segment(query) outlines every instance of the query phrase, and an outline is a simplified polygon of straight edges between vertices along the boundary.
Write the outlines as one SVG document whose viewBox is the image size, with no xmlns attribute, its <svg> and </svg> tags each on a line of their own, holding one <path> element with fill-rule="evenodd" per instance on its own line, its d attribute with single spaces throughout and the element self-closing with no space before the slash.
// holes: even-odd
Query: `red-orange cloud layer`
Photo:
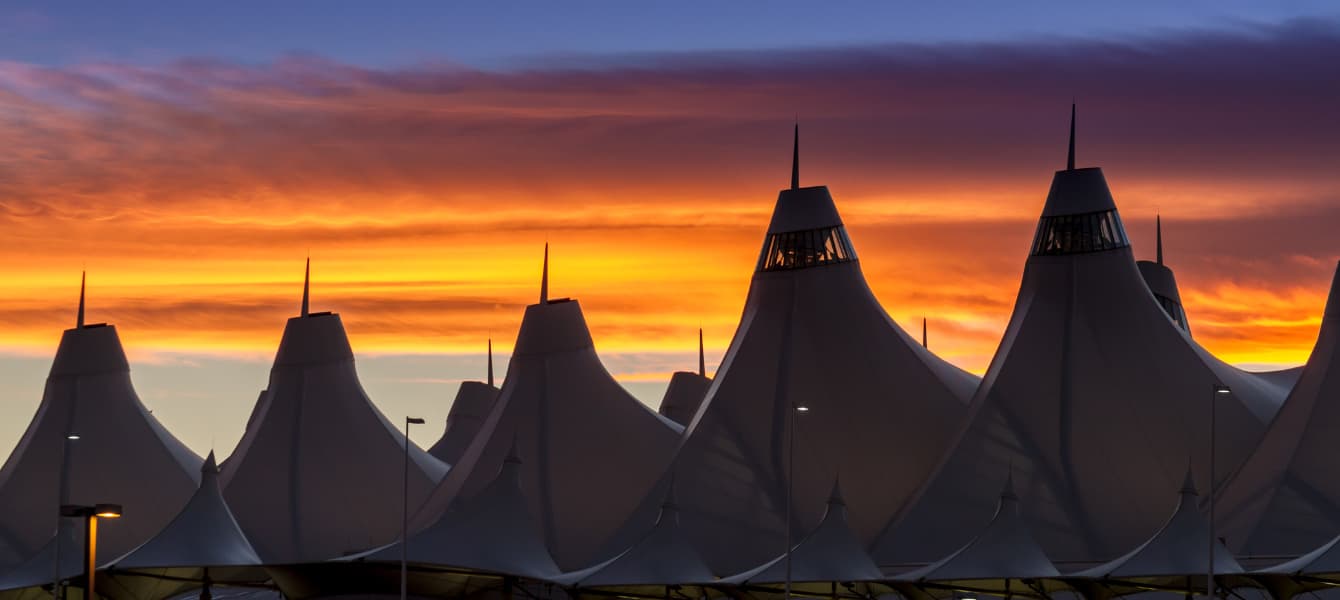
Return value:
<svg viewBox="0 0 1340 600">
<path fill-rule="evenodd" d="M 553 243 L 553 293 L 580 297 L 601 349 L 629 352 L 689 349 L 701 323 L 713 348 L 723 349 L 733 331 L 775 193 L 787 180 L 791 119 L 802 118 L 802 180 L 831 185 L 872 285 L 891 314 L 910 329 L 929 316 L 932 348 L 968 369 L 984 369 L 1008 317 L 1033 224 L 1050 177 L 1063 160 L 1068 102 L 1079 99 L 1079 162 L 1104 166 L 1140 256 L 1151 256 L 1154 211 L 1164 214 L 1168 261 L 1177 271 L 1197 339 L 1224 358 L 1239 363 L 1299 363 L 1311 349 L 1335 258 L 1340 123 L 1332 114 L 1340 89 L 1340 31 L 1331 23 L 1304 22 L 1240 35 L 1195 34 L 1111 43 L 1058 41 L 994 46 L 886 46 L 832 50 L 644 56 L 534 65 L 527 69 L 491 73 L 443 63 L 380 71 L 296 55 L 258 66 L 195 59 L 165 65 L 91 64 L 61 69 L 0 62 L 0 225 L 6 238 L 0 272 L 0 346 L 48 354 L 57 330 L 71 323 L 79 269 L 90 269 L 90 319 L 116 322 L 131 349 L 269 353 L 296 303 L 303 256 L 314 255 L 314 307 L 342 312 L 358 349 L 367 352 L 473 352 L 487 334 L 509 340 L 537 287 L 541 244 Z"/>
</svg>

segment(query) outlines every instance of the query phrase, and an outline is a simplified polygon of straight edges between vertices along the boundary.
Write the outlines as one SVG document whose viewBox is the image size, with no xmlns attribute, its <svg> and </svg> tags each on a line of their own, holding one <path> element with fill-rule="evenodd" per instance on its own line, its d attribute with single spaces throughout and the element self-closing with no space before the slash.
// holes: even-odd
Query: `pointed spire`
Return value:
<svg viewBox="0 0 1340 600">
<path fill-rule="evenodd" d="M 798 118 L 794 126 L 793 149 L 793 162 L 791 176 L 791 190 L 799 189 L 799 147 Z"/>
<path fill-rule="evenodd" d="M 705 378 L 705 356 L 703 338 L 703 331 L 701 327 L 699 329 L 699 375 Z"/>
<path fill-rule="evenodd" d="M 217 474 L 219 470 L 217 464 L 214 451 L 211 449 L 202 465 L 201 472 L 207 476 Z"/>
<path fill-rule="evenodd" d="M 310 256 L 308 256 L 306 262 L 300 317 L 305 317 L 309 316 L 309 302 L 310 280 Z"/>
<path fill-rule="evenodd" d="M 927 321 L 926 317 L 923 317 L 922 344 L 924 348 L 928 349 L 927 326 Z"/>
<path fill-rule="evenodd" d="M 86 270 L 81 273 L 81 285 L 77 313 L 77 319 L 76 328 L 83 328 L 85 323 L 85 296 Z"/>
<path fill-rule="evenodd" d="M 1188 465 L 1180 492 L 1183 495 L 1197 496 L 1198 494 L 1194 481 L 1192 470 L 1189 463 Z"/>
<path fill-rule="evenodd" d="M 1156 263 L 1162 266 L 1164 262 L 1163 253 L 1163 247 L 1161 229 L 1161 215 L 1156 213 Z"/>
<path fill-rule="evenodd" d="M 487 347 L 487 383 L 490 387 L 494 387 L 494 369 L 492 348 L 491 341 L 489 337 Z"/>
<path fill-rule="evenodd" d="M 1072 111 L 1070 125 L 1069 148 L 1067 164 L 1067 170 L 1075 170 L 1075 134 L 1076 112 L 1076 105 L 1072 102 Z"/>
<path fill-rule="evenodd" d="M 833 485 L 827 503 L 830 505 L 838 505 L 845 506 L 845 502 L 843 496 L 840 486 L 840 476 L 835 476 Z"/>
<path fill-rule="evenodd" d="M 549 253 L 549 247 L 546 241 L 544 252 L 544 257 L 542 273 L 542 277 L 540 297 L 540 304 L 545 304 L 548 300 L 548 267 L 549 263 L 548 259 Z"/>
</svg>

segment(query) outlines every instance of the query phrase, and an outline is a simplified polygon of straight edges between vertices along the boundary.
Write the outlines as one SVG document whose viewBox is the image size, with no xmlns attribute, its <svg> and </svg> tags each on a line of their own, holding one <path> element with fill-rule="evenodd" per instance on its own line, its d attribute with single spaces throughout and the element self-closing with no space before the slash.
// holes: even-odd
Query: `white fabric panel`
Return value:
<svg viewBox="0 0 1340 600">
<path fill-rule="evenodd" d="M 683 426 L 687 427 L 700 408 L 710 388 L 712 380 L 693 372 L 680 371 L 673 373 L 668 387 L 662 399 L 658 412 L 662 415 Z"/>
<path fill-rule="evenodd" d="M 60 504 L 118 503 L 124 505 L 125 517 L 104 523 L 100 533 L 100 547 L 105 556 L 119 556 L 140 544 L 164 526 L 190 497 L 197 485 L 200 458 L 166 431 L 142 404 L 131 383 L 129 368 L 115 327 L 98 325 L 64 331 L 37 413 L 0 472 L 0 569 L 20 564 L 53 537 Z M 58 499 L 63 461 L 69 496 Z M 67 441 L 68 434 L 79 434 L 80 440 Z"/>
<path fill-rule="evenodd" d="M 455 464 L 473 439 L 490 411 L 499 391 L 497 388 L 482 382 L 464 381 L 460 386 L 449 412 L 443 436 L 427 452 L 447 465 Z"/>
<path fill-rule="evenodd" d="M 397 538 L 402 528 L 403 465 L 406 441 L 402 433 L 372 404 L 359 383 L 350 346 L 339 315 L 326 313 L 288 319 L 266 391 L 242 440 L 223 466 L 221 480 L 227 502 L 255 549 L 267 563 L 323 560 L 382 545 Z M 411 444 L 409 494 L 411 510 L 423 501 L 447 468 L 441 462 Z"/>
<path fill-rule="evenodd" d="M 861 582 L 882 579 L 883 574 L 866 552 L 863 544 L 848 524 L 846 507 L 841 493 L 835 485 L 822 518 L 817 526 L 792 548 L 790 559 L 792 582 Z M 786 580 L 786 555 L 784 554 L 741 574 L 721 579 L 725 583 L 780 583 Z"/>
</svg>

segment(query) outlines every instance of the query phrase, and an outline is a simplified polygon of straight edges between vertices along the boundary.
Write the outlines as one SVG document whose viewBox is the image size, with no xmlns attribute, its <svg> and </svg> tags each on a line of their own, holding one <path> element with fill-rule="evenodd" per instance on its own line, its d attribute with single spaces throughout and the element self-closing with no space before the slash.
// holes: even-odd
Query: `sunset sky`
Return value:
<svg viewBox="0 0 1340 600">
<path fill-rule="evenodd" d="M 492 334 L 502 370 L 525 305 L 537 300 L 542 247 L 551 243 L 551 295 L 580 298 L 605 365 L 639 397 L 655 407 L 671 370 L 695 368 L 696 329 L 704 328 L 710 370 L 730 342 L 777 191 L 788 183 L 792 121 L 802 124 L 802 184 L 830 186 L 875 293 L 893 318 L 911 331 L 928 316 L 931 348 L 967 370 L 985 370 L 1010 314 L 1027 250 L 1052 173 L 1063 166 L 1070 101 L 1079 102 L 1078 163 L 1104 168 L 1139 258 L 1153 258 L 1154 214 L 1163 214 L 1167 264 L 1175 268 L 1196 340 L 1227 361 L 1255 369 L 1300 364 L 1312 348 L 1337 256 L 1340 216 L 1340 10 L 1326 2 L 1067 3 L 1065 7 L 986 2 L 926 8 L 913 3 L 579 2 L 538 4 L 406 2 L 394 10 L 370 3 L 94 4 L 77 8 L 28 1 L 0 8 L 0 149 L 0 446 L 12 447 L 35 410 L 60 332 L 73 325 L 81 270 L 88 269 L 88 319 L 118 325 L 140 395 L 160 420 L 197 451 L 232 449 L 266 376 L 286 318 L 298 313 L 304 257 L 312 256 L 312 308 L 342 313 L 369 394 L 394 421 L 410 413 L 430 420 L 413 438 L 426 445 L 438 436 L 458 381 L 484 377 L 483 347 Z"/>
</svg>

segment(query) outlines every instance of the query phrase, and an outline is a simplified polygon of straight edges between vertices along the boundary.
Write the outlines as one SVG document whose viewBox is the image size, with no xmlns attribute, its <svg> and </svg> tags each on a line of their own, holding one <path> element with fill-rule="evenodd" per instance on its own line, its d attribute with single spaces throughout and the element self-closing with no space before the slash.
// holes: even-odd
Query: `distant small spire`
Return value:
<svg viewBox="0 0 1340 600">
<path fill-rule="evenodd" d="M 845 506 L 845 502 L 843 496 L 840 485 L 840 475 L 835 475 L 835 476 L 832 488 L 830 492 L 830 496 L 827 502 L 831 505 L 841 505 Z"/>
<path fill-rule="evenodd" d="M 799 189 L 799 145 L 798 118 L 794 126 L 793 149 L 793 161 L 791 177 L 791 190 Z"/>
<path fill-rule="evenodd" d="M 1164 261 L 1163 254 L 1163 248 L 1161 230 L 1161 215 L 1156 214 L 1156 248 L 1157 246 L 1156 261 L 1158 265 L 1163 265 Z"/>
<path fill-rule="evenodd" d="M 1076 112 L 1076 107 L 1075 103 L 1072 103 L 1072 111 L 1070 125 L 1069 148 L 1067 164 L 1067 170 L 1075 170 L 1075 134 Z"/>
<path fill-rule="evenodd" d="M 300 315 L 301 317 L 305 317 L 309 316 L 309 302 L 310 280 L 310 256 L 307 257 L 306 263 L 302 299 Z"/>
<path fill-rule="evenodd" d="M 1192 470 L 1189 463 L 1188 465 L 1180 492 L 1183 494 L 1188 494 L 1193 496 L 1198 495 L 1194 482 Z"/>
<path fill-rule="evenodd" d="M 703 338 L 703 331 L 701 327 L 699 329 L 699 375 L 702 377 L 706 377 L 705 372 L 705 356 Z"/>
<path fill-rule="evenodd" d="M 81 286 L 77 314 L 77 319 L 76 328 L 83 328 L 85 323 L 85 296 L 86 270 L 81 273 Z"/>
<path fill-rule="evenodd" d="M 927 322 L 927 318 L 923 316 L 922 344 L 924 348 L 928 349 Z"/>
<path fill-rule="evenodd" d="M 544 256 L 540 297 L 540 304 L 544 304 L 547 303 L 548 295 L 548 263 L 549 247 L 546 241 L 544 252 Z"/>
<path fill-rule="evenodd" d="M 202 474 L 211 475 L 217 474 L 219 470 L 217 464 L 214 451 L 211 449 L 204 462 L 202 465 Z"/>
<path fill-rule="evenodd" d="M 487 383 L 490 387 L 494 386 L 494 373 L 493 356 L 491 342 L 491 338 L 489 338 L 487 348 Z"/>
</svg>

